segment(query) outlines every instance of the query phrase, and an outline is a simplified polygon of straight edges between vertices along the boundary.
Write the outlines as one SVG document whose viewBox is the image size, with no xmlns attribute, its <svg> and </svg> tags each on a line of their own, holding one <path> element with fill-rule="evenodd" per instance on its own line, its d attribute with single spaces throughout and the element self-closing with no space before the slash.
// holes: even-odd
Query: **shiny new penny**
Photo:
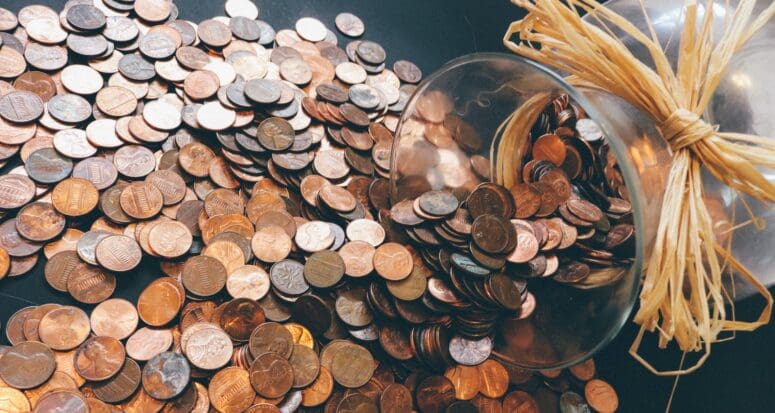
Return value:
<svg viewBox="0 0 775 413">
<path fill-rule="evenodd" d="M 221 326 L 232 339 L 239 341 L 247 341 L 255 327 L 261 324 L 265 321 L 265 313 L 259 304 L 255 301 L 244 298 L 237 298 L 225 304 L 221 313 L 218 321 Z"/>
<path fill-rule="evenodd" d="M 122 340 L 128 337 L 134 332 L 137 327 L 139 319 L 135 306 L 127 300 L 116 298 L 104 301 L 98 305 L 92 310 L 90 318 L 91 328 L 95 335 L 112 337 L 118 340 Z"/>
<path fill-rule="evenodd" d="M 48 380 L 54 372 L 56 367 L 56 362 L 54 357 L 54 353 L 49 347 L 42 343 L 29 341 L 16 344 L 5 352 L 0 360 L 0 378 L 9 385 L 17 389 L 30 389 L 39 386 Z"/>
<path fill-rule="evenodd" d="M 499 362 L 490 359 L 477 366 L 480 374 L 480 392 L 484 395 L 493 398 L 499 398 L 507 391 L 509 383 L 508 372 Z"/>
<path fill-rule="evenodd" d="M 292 387 L 294 383 L 294 372 L 293 367 L 287 359 L 278 353 L 272 352 L 267 352 L 258 356 L 252 364 L 249 371 L 251 384 L 257 393 L 263 397 L 272 398 L 277 398 L 285 395 Z"/>
<path fill-rule="evenodd" d="M 92 211 L 97 205 L 99 198 L 99 194 L 94 184 L 84 179 L 76 178 L 68 178 L 57 184 L 54 188 L 51 194 L 51 200 L 54 207 L 58 212 L 66 216 L 75 217 L 85 215 Z"/>
<path fill-rule="evenodd" d="M 108 379 L 114 376 L 123 367 L 126 354 L 124 347 L 119 341 L 114 338 L 105 336 L 99 336 L 88 339 L 76 350 L 74 366 L 78 374 L 91 381 L 99 381 Z"/>
<path fill-rule="evenodd" d="M 142 371 L 142 385 L 144 390 L 152 397 L 159 400 L 168 400 L 176 397 L 184 391 L 189 383 L 191 372 L 190 367 L 185 357 L 177 353 L 171 352 L 165 352 L 157 355 L 147 362 Z"/>
<path fill-rule="evenodd" d="M 160 190 L 151 184 L 146 182 L 133 182 L 125 187 L 120 196 L 119 201 L 122 209 L 130 216 L 137 219 L 145 219 L 153 217 L 159 213 L 163 205 L 163 197 Z"/>
<path fill-rule="evenodd" d="M 98 243 L 95 250 L 95 257 L 98 263 L 103 267 L 111 271 L 120 272 L 125 272 L 134 269 L 139 265 L 142 258 L 142 251 L 136 241 L 132 238 L 122 235 L 113 235 L 105 238 Z"/>
<path fill-rule="evenodd" d="M 382 245 L 376 249 L 373 258 L 374 268 L 380 276 L 391 281 L 397 281 L 407 278 L 412 271 L 414 265 L 412 257 L 408 250 L 400 244 L 391 242 Z"/>
<path fill-rule="evenodd" d="M 65 306 L 53 310 L 47 313 L 40 321 L 38 329 L 41 341 L 46 344 L 54 350 L 60 351 L 64 351 L 72 349 L 78 346 L 87 339 L 91 331 L 90 327 L 89 318 L 84 311 L 76 307 Z"/>
<path fill-rule="evenodd" d="M 217 372 L 211 380 L 208 389 L 208 393 L 211 404 L 219 411 L 224 412 L 240 412 L 245 410 L 252 405 L 256 394 L 251 384 L 249 372 L 245 369 L 238 367 L 228 367 Z"/>
<path fill-rule="evenodd" d="M 156 280 L 146 287 L 140 295 L 137 302 L 137 308 L 140 319 L 150 326 L 162 326 L 173 320 L 179 312 L 182 305 L 183 297 L 174 282 L 163 278 Z"/>
</svg>

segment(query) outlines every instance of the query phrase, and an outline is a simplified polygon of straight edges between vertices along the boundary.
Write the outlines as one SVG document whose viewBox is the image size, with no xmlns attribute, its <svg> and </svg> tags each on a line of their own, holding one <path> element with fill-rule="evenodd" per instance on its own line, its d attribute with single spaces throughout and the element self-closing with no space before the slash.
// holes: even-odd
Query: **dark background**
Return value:
<svg viewBox="0 0 775 413">
<path fill-rule="evenodd" d="M 299 17 L 314 16 L 333 29 L 336 13 L 347 11 L 360 16 L 366 25 L 365 38 L 379 42 L 387 50 L 389 63 L 398 59 L 408 59 L 417 63 L 427 75 L 449 60 L 467 53 L 489 51 L 506 51 L 500 41 L 509 23 L 521 15 L 521 11 L 506 0 L 398 0 L 382 1 L 334 0 L 276 0 L 259 2 L 260 18 L 272 24 L 276 30 L 291 28 Z M 711 358 L 698 372 L 680 379 L 672 406 L 674 412 L 773 412 L 775 393 L 770 373 L 775 365 L 775 328 L 772 324 L 752 333 L 741 333 L 733 342 L 714 345 Z M 648 412 L 665 411 L 674 381 L 668 377 L 655 377 L 626 353 L 638 329 L 629 322 L 612 344 L 595 357 L 600 376 L 611 383 L 619 393 L 621 412 Z M 42 258 L 35 269 L 26 276 L 0 281 L 0 322 L 4 324 L 13 313 L 24 306 L 55 302 L 66 304 L 76 304 L 70 297 L 56 292 L 47 285 L 42 275 L 44 262 Z M 135 301 L 141 289 L 159 273 L 153 262 L 145 262 L 139 271 L 120 276 L 116 295 Z M 216 15 L 225 15 L 221 0 L 176 0 L 182 18 L 197 22 Z M 661 369 L 670 370 L 677 367 L 681 356 L 676 350 L 658 351 L 654 339 L 644 342 L 643 354 Z M 759 298 L 740 302 L 736 309 L 737 319 L 754 320 L 763 304 Z M 33 3 L 46 4 L 59 11 L 65 0 L 0 0 L 0 6 L 16 12 L 24 5 Z M 340 35 L 340 46 L 347 41 Z M 690 354 L 687 364 L 695 359 Z"/>
</svg>

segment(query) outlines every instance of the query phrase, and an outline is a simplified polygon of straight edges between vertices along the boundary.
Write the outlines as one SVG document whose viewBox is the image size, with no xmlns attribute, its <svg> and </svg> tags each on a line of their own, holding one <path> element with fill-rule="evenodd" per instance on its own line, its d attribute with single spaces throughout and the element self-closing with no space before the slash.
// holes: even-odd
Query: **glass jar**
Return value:
<svg viewBox="0 0 775 413">
<path fill-rule="evenodd" d="M 609 342 L 625 323 L 636 300 L 641 272 L 657 227 L 661 202 L 670 163 L 669 149 L 648 117 L 617 97 L 597 90 L 572 87 L 556 74 L 542 66 L 514 55 L 498 54 L 473 54 L 454 60 L 424 81 L 407 104 L 397 129 L 391 165 L 391 199 L 393 203 L 415 198 L 430 189 L 447 189 L 462 200 L 482 181 L 504 182 L 504 171 L 494 161 L 516 155 L 503 152 L 505 137 L 500 126 L 517 108 L 535 106 L 542 110 L 549 98 L 565 94 L 598 124 L 617 161 L 629 195 L 635 232 L 635 259 L 618 278 L 607 284 L 590 289 L 581 289 L 542 280 L 527 285 L 537 302 L 534 313 L 526 319 L 505 316 L 499 324 L 493 355 L 505 362 L 530 369 L 554 369 L 567 367 L 589 357 Z M 481 164 L 485 159 L 490 166 L 490 176 L 483 176 Z"/>
</svg>

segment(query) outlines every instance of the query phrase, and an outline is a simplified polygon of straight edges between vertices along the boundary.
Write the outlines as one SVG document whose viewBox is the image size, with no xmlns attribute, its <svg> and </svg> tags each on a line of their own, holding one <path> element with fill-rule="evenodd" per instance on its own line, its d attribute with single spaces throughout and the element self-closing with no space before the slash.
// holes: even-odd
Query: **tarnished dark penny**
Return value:
<svg viewBox="0 0 775 413">
<path fill-rule="evenodd" d="M 222 290 L 226 283 L 227 271 L 221 262 L 214 258 L 206 256 L 196 256 L 188 259 L 182 270 L 181 279 L 184 287 L 189 291 L 198 296 L 203 297 L 211 296 Z"/>
<path fill-rule="evenodd" d="M 184 356 L 174 352 L 165 352 L 159 354 L 147 362 L 142 371 L 142 385 L 144 390 L 152 397 L 159 400 L 168 400 L 177 397 L 185 390 L 189 383 L 191 372 L 188 362 Z"/>
<path fill-rule="evenodd" d="M 449 215 L 456 211 L 458 207 L 458 200 L 451 193 L 444 191 L 429 191 L 419 197 L 418 205 L 423 212 L 429 215 L 441 217 Z"/>
<path fill-rule="evenodd" d="M 5 352 L 0 360 L 0 377 L 4 382 L 13 387 L 19 389 L 28 389 L 36 387 L 47 381 L 55 371 L 56 363 L 53 352 L 48 346 L 37 342 L 28 341 L 16 344 Z"/>
<path fill-rule="evenodd" d="M 373 375 L 375 367 L 374 360 L 370 352 L 362 346 L 354 344 L 349 344 L 336 350 L 333 356 L 332 363 L 330 369 L 335 381 L 341 385 L 348 388 L 357 388 L 367 383 Z"/>
<path fill-rule="evenodd" d="M 304 268 L 304 277 L 311 286 L 318 288 L 330 288 L 337 284 L 342 278 L 345 272 L 345 263 L 341 256 L 335 251 L 324 250 L 312 254 L 305 263 Z"/>
<path fill-rule="evenodd" d="M 118 373 L 122 368 L 124 364 L 126 354 L 123 345 L 119 341 L 114 338 L 105 336 L 97 336 L 89 339 L 82 344 L 76 351 L 74 365 L 77 372 L 86 379 L 92 381 L 100 381 L 109 379 Z"/>
<path fill-rule="evenodd" d="M 101 400 L 108 403 L 118 403 L 128 398 L 136 391 L 140 384 L 141 380 L 141 370 L 137 362 L 130 358 L 125 358 L 124 364 L 117 374 L 108 380 L 93 384 L 92 390 L 95 396 Z"/>
<path fill-rule="evenodd" d="M 289 330 L 282 325 L 274 322 L 266 322 L 255 328 L 251 334 L 249 341 L 249 348 L 252 355 L 256 357 L 267 352 L 277 353 L 285 359 L 289 358 L 293 350 L 293 338 Z"/>
<path fill-rule="evenodd" d="M 424 412 L 443 412 L 455 399 L 455 391 L 451 382 L 445 376 L 430 376 L 423 380 L 417 385 L 416 396 L 416 401 L 420 410 Z"/>
<path fill-rule="evenodd" d="M 292 387 L 294 383 L 294 369 L 290 362 L 280 354 L 272 352 L 267 352 L 257 356 L 250 368 L 250 381 L 253 387 L 258 394 L 264 397 L 271 398 L 277 398 L 285 395 Z"/>
<path fill-rule="evenodd" d="M 516 240 L 518 241 L 516 231 L 509 221 L 497 215 L 489 214 L 484 214 L 476 218 L 472 225 L 472 239 L 475 244 L 485 252 L 494 254 L 506 252 L 509 252 L 508 247 Z"/>
<path fill-rule="evenodd" d="M 45 148 L 37 150 L 29 155 L 25 163 L 25 168 L 30 178 L 42 184 L 52 184 L 61 181 L 70 175 L 73 170 L 73 163 L 67 158 L 62 156 L 54 148 Z"/>
<path fill-rule="evenodd" d="M 293 370 L 293 388 L 301 388 L 306 387 L 314 382 L 320 371 L 320 362 L 317 353 L 312 349 L 303 345 L 295 344 L 291 356 L 288 360 Z"/>
<path fill-rule="evenodd" d="M 282 151 L 286 150 L 292 146 L 295 134 L 292 126 L 284 119 L 276 117 L 271 117 L 261 122 L 257 130 L 257 137 L 260 144 L 265 148 L 271 151 Z"/>
<path fill-rule="evenodd" d="M 21 236 L 31 241 L 38 242 L 47 241 L 52 239 L 61 234 L 65 227 L 65 219 L 50 203 L 38 202 L 28 204 L 20 209 L 16 218 L 16 229 Z"/>
</svg>

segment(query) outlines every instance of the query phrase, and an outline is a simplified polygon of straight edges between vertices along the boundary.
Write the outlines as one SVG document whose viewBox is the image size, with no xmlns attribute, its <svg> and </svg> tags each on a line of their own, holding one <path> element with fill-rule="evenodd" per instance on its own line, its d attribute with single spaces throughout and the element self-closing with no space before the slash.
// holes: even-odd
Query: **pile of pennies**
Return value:
<svg viewBox="0 0 775 413">
<path fill-rule="evenodd" d="M 0 410 L 10 412 L 253 412 L 462 412 L 615 411 L 619 404 L 614 388 L 598 378 L 592 359 L 566 371 L 530 372 L 493 359 L 494 327 L 502 317 L 530 317 L 532 309 L 524 279 L 498 269 L 517 253 L 525 264 L 536 261 L 524 251 L 525 233 L 550 242 L 553 225 L 500 226 L 513 204 L 490 205 L 491 195 L 505 195 L 497 186 L 484 184 L 465 199 L 450 191 L 431 191 L 410 203 L 390 204 L 390 156 L 399 116 L 423 74 L 413 62 L 398 60 L 388 70 L 386 51 L 374 41 L 360 40 L 365 24 L 348 12 L 336 16 L 335 29 L 352 40 L 340 48 L 337 35 L 316 18 L 301 17 L 293 30 L 274 30 L 250 0 L 227 0 L 225 14 L 196 24 L 179 18 L 177 6 L 166 0 L 69 0 L 60 12 L 38 5 L 25 6 L 16 14 L 0 8 L 0 160 L 7 171 L 0 178 L 0 278 L 23 276 L 45 257 L 44 277 L 51 289 L 70 296 L 81 306 L 49 304 L 20 308 L 4 325 L 9 345 L 0 349 Z M 158 269 L 159 277 L 145 287 L 135 303 L 113 296 L 118 283 L 130 283 L 142 262 L 142 268 Z M 569 212 L 586 229 L 594 221 L 586 205 L 565 201 Z M 451 246 L 469 246 L 469 253 L 429 247 L 445 233 Z M 533 166 L 538 182 L 553 169 L 538 160 Z M 610 261 L 591 246 L 585 263 Z"/>
</svg>

